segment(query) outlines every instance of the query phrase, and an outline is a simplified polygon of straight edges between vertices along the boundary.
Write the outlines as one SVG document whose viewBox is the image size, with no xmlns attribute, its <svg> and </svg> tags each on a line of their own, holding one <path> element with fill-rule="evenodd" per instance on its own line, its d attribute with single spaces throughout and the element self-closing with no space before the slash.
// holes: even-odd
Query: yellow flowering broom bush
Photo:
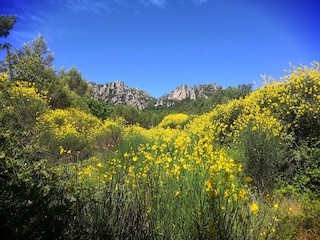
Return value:
<svg viewBox="0 0 320 240">
<path fill-rule="evenodd" d="M 226 104 L 220 105 L 210 112 L 194 120 L 188 125 L 192 132 L 195 127 L 198 131 L 206 130 L 212 125 L 216 126 L 215 134 L 222 142 L 228 137 L 233 138 L 241 128 L 245 126 L 249 119 L 254 119 L 259 122 L 267 128 L 273 131 L 273 134 L 278 135 L 282 132 L 295 132 L 297 139 L 309 135 L 313 135 L 320 125 L 319 119 L 320 103 L 320 78 L 319 63 L 315 63 L 310 67 L 300 67 L 295 69 L 280 82 L 272 82 L 267 84 L 249 95 L 244 99 L 233 100 Z M 199 121 L 204 118 L 207 118 L 204 124 L 199 128 Z"/>
<path fill-rule="evenodd" d="M 75 160 L 89 156 L 92 151 L 91 141 L 92 141 L 94 135 L 102 125 L 101 120 L 94 116 L 77 109 L 71 108 L 67 109 L 61 109 L 49 110 L 38 118 L 38 122 L 37 127 L 39 135 L 39 141 L 52 153 L 57 157 Z"/>
<path fill-rule="evenodd" d="M 176 128 L 180 129 L 188 122 L 189 118 L 190 117 L 186 114 L 179 113 L 177 114 L 170 114 L 164 117 L 162 121 L 159 123 L 158 127 L 165 128 Z"/>
<path fill-rule="evenodd" d="M 124 120 L 122 119 L 118 119 L 114 120 L 110 119 L 106 119 L 100 127 L 92 129 L 92 138 L 91 142 L 92 146 L 96 151 L 106 153 L 104 152 L 112 149 L 122 143 L 123 138 Z"/>
<path fill-rule="evenodd" d="M 252 197 L 249 189 L 243 181 L 242 166 L 227 155 L 225 151 L 214 146 L 209 132 L 196 137 L 185 131 L 180 130 L 156 128 L 148 130 L 132 126 L 124 130 L 126 139 L 130 133 L 143 135 L 148 141 L 139 145 L 124 146 L 119 148 L 113 156 L 102 162 L 96 162 L 90 161 L 88 165 L 80 170 L 78 175 L 82 182 L 88 183 L 94 181 L 98 184 L 103 183 L 114 192 L 119 194 L 112 204 L 122 204 L 118 196 L 122 196 L 127 200 L 118 213 L 123 217 L 119 221 L 125 221 L 127 225 L 135 224 L 134 219 L 140 217 L 145 222 L 139 229 L 151 228 L 147 232 L 151 231 L 154 238 L 160 238 L 164 236 L 169 239 L 206 238 L 220 239 L 224 237 L 238 237 L 257 226 L 253 225 L 262 218 L 256 215 L 257 211 L 250 212 Z M 241 222 L 243 218 L 255 218 L 248 226 Z M 126 229 L 117 219 L 113 219 L 115 227 L 114 232 L 121 226 Z M 267 226 L 261 225 L 257 230 L 265 230 Z M 130 231 L 138 231 L 137 225 L 135 230 L 130 227 Z M 141 236 L 137 233 L 130 236 Z M 239 215 L 240 210 L 243 214 Z M 138 208 L 138 212 L 134 208 Z"/>
<path fill-rule="evenodd" d="M 9 80 L 7 74 L 0 74 L 0 134 L 1 144 L 0 149 L 9 156 L 16 157 L 20 154 L 28 152 L 31 154 L 36 146 L 31 144 L 31 140 L 33 139 L 34 135 L 33 129 L 36 122 L 36 118 L 45 111 L 48 107 L 46 92 L 38 90 L 32 83 L 21 81 L 13 82 Z"/>
</svg>

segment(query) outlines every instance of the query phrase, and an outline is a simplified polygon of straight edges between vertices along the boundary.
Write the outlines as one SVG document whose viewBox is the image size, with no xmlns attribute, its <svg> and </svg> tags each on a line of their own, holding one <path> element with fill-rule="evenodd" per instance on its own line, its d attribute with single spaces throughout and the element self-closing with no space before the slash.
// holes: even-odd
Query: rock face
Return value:
<svg viewBox="0 0 320 240">
<path fill-rule="evenodd" d="M 191 87 L 187 85 L 181 85 L 171 92 L 157 99 L 154 98 L 144 91 L 136 88 L 131 88 L 127 86 L 121 81 L 115 81 L 102 85 L 93 83 L 89 83 L 93 91 L 92 92 L 93 97 L 106 102 L 110 104 L 118 104 L 131 105 L 141 110 L 145 108 L 152 103 L 155 106 L 165 106 L 169 107 L 175 104 L 175 102 L 180 101 L 187 99 L 194 100 L 200 98 L 207 98 L 211 96 L 219 87 L 214 83 L 197 85 Z"/>
<path fill-rule="evenodd" d="M 92 93 L 93 97 L 106 102 L 110 104 L 118 104 L 131 105 L 141 110 L 147 107 L 150 102 L 156 100 L 145 92 L 139 89 L 135 88 L 131 88 L 127 86 L 121 81 L 113 81 L 115 82 L 108 83 L 103 85 L 92 83 L 90 85 L 94 91 Z"/>
<path fill-rule="evenodd" d="M 215 84 L 211 83 L 212 84 L 207 84 L 195 85 L 191 87 L 187 85 L 182 85 L 178 87 L 170 93 L 163 96 L 158 99 L 157 98 L 156 106 L 161 106 L 165 105 L 169 107 L 173 105 L 175 101 L 181 101 L 186 99 L 195 100 L 199 98 L 207 98 L 211 96 L 219 87 Z"/>
</svg>

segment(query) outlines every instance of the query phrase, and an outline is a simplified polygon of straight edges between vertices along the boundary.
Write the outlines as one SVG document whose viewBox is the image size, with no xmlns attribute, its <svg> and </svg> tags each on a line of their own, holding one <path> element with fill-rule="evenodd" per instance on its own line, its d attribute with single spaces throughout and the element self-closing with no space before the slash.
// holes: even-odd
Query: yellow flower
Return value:
<svg viewBox="0 0 320 240">
<path fill-rule="evenodd" d="M 266 232 L 264 231 L 262 232 L 260 232 L 260 236 L 265 236 L 266 234 Z"/>
<path fill-rule="evenodd" d="M 246 199 L 246 194 L 247 194 L 245 190 L 244 189 L 240 189 L 238 192 L 238 195 L 239 199 L 243 200 Z"/>
<path fill-rule="evenodd" d="M 63 147 L 61 146 L 59 147 L 60 151 L 61 156 L 65 151 Z"/>
<path fill-rule="evenodd" d="M 251 183 L 253 180 L 253 178 L 249 176 L 247 176 L 244 180 L 245 183 Z"/>
<path fill-rule="evenodd" d="M 230 195 L 228 190 L 225 190 L 224 193 L 224 197 L 228 198 L 229 196 Z"/>
<path fill-rule="evenodd" d="M 250 206 L 250 210 L 253 214 L 257 215 L 259 211 L 259 207 L 257 203 L 253 202 Z"/>
<path fill-rule="evenodd" d="M 210 180 L 207 180 L 205 183 L 205 190 L 208 191 L 212 191 L 213 189 L 213 188 L 212 184 Z"/>
</svg>

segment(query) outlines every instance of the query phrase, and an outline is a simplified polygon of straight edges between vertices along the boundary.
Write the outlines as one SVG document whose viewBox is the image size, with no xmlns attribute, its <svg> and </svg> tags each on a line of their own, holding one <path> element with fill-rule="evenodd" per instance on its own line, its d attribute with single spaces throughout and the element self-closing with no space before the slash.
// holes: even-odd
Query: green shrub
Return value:
<svg viewBox="0 0 320 240">
<path fill-rule="evenodd" d="M 238 160 L 243 163 L 245 174 L 253 178 L 253 184 L 257 187 L 260 192 L 265 193 L 273 189 L 276 184 L 282 179 L 281 176 L 287 174 L 282 171 L 286 171 L 285 167 L 288 162 L 288 153 L 286 143 L 283 137 L 279 136 L 275 136 L 266 129 L 260 129 L 252 130 L 252 125 L 250 122 L 249 125 L 239 132 L 237 148 L 242 156 Z"/>
<path fill-rule="evenodd" d="M 286 181 L 290 186 L 292 186 L 295 193 L 307 195 L 310 199 L 319 199 L 320 195 L 320 141 L 316 138 L 311 139 L 307 139 L 298 146 L 297 144 L 292 148 L 290 161 L 290 165 Z"/>
<path fill-rule="evenodd" d="M 74 202 L 74 198 L 70 198 L 70 194 L 67 194 L 68 190 L 65 185 L 61 185 L 57 184 L 57 176 L 54 171 L 47 167 L 45 162 L 41 161 L 29 162 L 20 159 L 14 160 L 7 158 L 5 159 L 6 177 L 6 182 L 1 184 L 0 205 L 1 223 L 1 229 L 4 239 L 61 239 L 62 235 L 68 234 L 68 228 L 71 227 L 70 220 L 76 217 L 74 211 L 76 207 L 80 208 L 81 202 Z"/>
</svg>

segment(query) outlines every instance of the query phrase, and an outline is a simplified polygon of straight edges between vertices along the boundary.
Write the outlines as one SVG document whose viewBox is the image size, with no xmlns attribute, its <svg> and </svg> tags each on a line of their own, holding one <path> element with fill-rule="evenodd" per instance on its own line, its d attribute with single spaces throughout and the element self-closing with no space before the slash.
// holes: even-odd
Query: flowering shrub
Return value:
<svg viewBox="0 0 320 240">
<path fill-rule="evenodd" d="M 0 74 L 0 136 L 1 144 L 0 149 L 8 155 L 17 157 L 17 155 L 25 153 L 30 150 L 31 154 L 35 149 L 30 149 L 36 146 L 30 146 L 32 140 L 34 136 L 33 132 L 33 128 L 36 122 L 36 118 L 48 108 L 46 93 L 45 91 L 40 91 L 31 83 L 21 81 L 15 82 L 10 81 L 6 74 Z"/>
<path fill-rule="evenodd" d="M 301 186 L 306 186 L 318 196 L 319 120 L 320 87 L 319 63 L 310 68 L 296 68 L 281 82 L 271 82 L 242 99 L 233 100 L 191 120 L 184 114 L 174 114 L 166 116 L 158 127 L 147 130 L 136 125 L 126 126 L 121 119 L 102 121 L 87 113 L 73 108 L 65 109 L 48 110 L 37 118 L 38 141 L 55 159 L 68 160 L 84 159 L 79 161 L 48 165 L 53 171 L 49 189 L 58 189 L 60 194 L 66 197 L 72 207 L 71 222 L 81 223 L 72 230 L 62 231 L 72 239 L 80 237 L 87 239 L 266 239 L 275 239 L 287 236 L 294 238 L 298 236 L 290 229 L 284 234 L 285 221 L 298 221 L 303 228 L 311 229 L 312 237 L 317 237 L 318 207 L 307 215 L 300 214 L 291 219 L 292 213 L 284 213 L 284 208 L 280 198 L 273 196 L 274 180 L 282 178 L 290 166 L 296 175 L 300 168 L 305 172 L 290 180 L 297 180 Z M 10 91 L 1 91 L 1 99 L 11 99 L 5 96 L 21 96 L 17 92 L 23 89 L 26 99 L 32 99 L 32 90 L 24 89 L 24 85 L 17 89 L 10 85 Z M 26 172 L 15 175 L 31 182 L 34 176 Z M 38 167 L 42 174 L 46 175 L 43 167 Z M 40 97 L 31 101 L 42 102 Z M 0 153 L 0 159 L 4 158 L 6 154 Z M 296 155 L 294 161 L 290 161 L 292 155 Z M 305 141 L 304 150 L 300 145 Z M 40 190 L 46 192 L 48 187 Z M 308 226 L 308 222 L 315 226 Z"/>
<path fill-rule="evenodd" d="M 165 128 L 178 128 L 178 129 L 183 127 L 188 121 L 189 120 L 189 116 L 185 114 L 180 113 L 178 114 L 172 114 L 165 116 L 161 122 L 159 123 L 158 127 Z"/>
<path fill-rule="evenodd" d="M 104 162 L 92 161 L 78 172 L 81 180 L 92 185 L 92 181 L 105 184 L 113 187 L 113 191 L 125 196 L 126 200 L 143 203 L 139 208 L 139 217 L 150 223 L 156 229 L 152 229 L 155 238 L 164 235 L 169 238 L 180 239 L 193 238 L 209 238 L 238 237 L 246 231 L 257 228 L 254 224 L 244 225 L 241 221 L 241 217 L 252 218 L 256 221 L 261 220 L 261 216 L 257 214 L 259 210 L 252 211 L 252 199 L 249 188 L 243 180 L 242 166 L 227 155 L 226 151 L 214 146 L 209 132 L 196 137 L 182 130 L 157 128 L 148 130 L 135 126 L 131 126 L 125 130 L 125 138 L 132 134 L 144 136 L 149 142 L 133 146 L 117 151 L 113 157 Z M 121 215 L 126 218 L 126 223 L 133 224 L 133 216 L 126 215 L 133 210 L 129 205 L 127 209 L 121 209 Z M 261 225 L 256 231 L 267 231 L 267 226 Z M 245 211 L 244 215 L 239 215 L 238 211 Z M 119 222 L 113 224 L 119 226 Z M 135 230 L 140 229 L 136 226 Z"/>
<path fill-rule="evenodd" d="M 101 120 L 89 114 L 77 109 L 69 108 L 71 109 L 62 109 L 50 110 L 39 117 L 37 127 L 39 135 L 39 139 L 42 144 L 47 147 L 49 151 L 57 157 L 61 157 L 75 160 L 76 159 L 87 157 L 92 150 L 91 141 L 99 128 L 102 126 Z M 70 150 L 70 154 L 66 156 L 60 153 L 60 145 L 65 149 Z"/>
<path fill-rule="evenodd" d="M 234 137 L 241 128 L 245 127 L 249 121 L 254 119 L 257 124 L 262 128 L 271 130 L 273 135 L 278 135 L 282 132 L 290 132 L 293 130 L 297 138 L 301 138 L 314 134 L 315 130 L 319 128 L 320 124 L 319 120 L 320 88 L 320 68 L 318 63 L 314 63 L 312 68 L 302 67 L 294 69 L 291 74 L 285 77 L 283 82 L 274 82 L 268 83 L 260 89 L 255 91 L 243 99 L 233 100 L 226 104 L 219 105 L 212 111 L 196 119 L 188 125 L 192 132 L 195 127 L 201 131 L 207 128 L 211 125 L 215 125 L 215 135 L 222 141 L 229 137 Z M 204 118 L 208 118 L 200 130 L 198 122 Z M 253 126 L 254 130 L 259 126 Z"/>
<path fill-rule="evenodd" d="M 104 120 L 103 124 L 98 128 L 94 129 L 94 134 L 93 132 L 91 144 L 93 145 L 93 147 L 99 151 L 102 151 L 109 150 L 117 146 L 122 142 L 123 134 L 124 120 L 122 119 L 113 120 L 107 119 L 108 120 Z"/>
</svg>

